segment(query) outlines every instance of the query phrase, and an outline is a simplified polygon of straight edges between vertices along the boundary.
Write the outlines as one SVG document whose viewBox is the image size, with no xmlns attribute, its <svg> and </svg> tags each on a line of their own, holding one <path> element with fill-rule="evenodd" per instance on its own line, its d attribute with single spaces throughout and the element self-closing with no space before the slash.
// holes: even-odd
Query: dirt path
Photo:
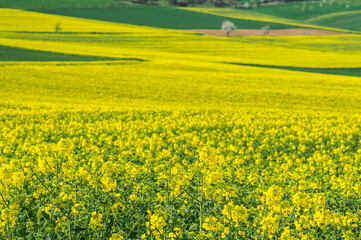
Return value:
<svg viewBox="0 0 361 240">
<path fill-rule="evenodd" d="M 271 30 L 269 34 L 266 36 L 310 36 L 331 35 L 339 35 L 348 34 L 348 33 L 332 31 L 314 29 L 300 28 L 296 28 L 294 29 L 289 29 Z M 230 36 L 262 36 L 262 34 L 261 30 L 253 29 L 238 29 L 230 33 Z M 207 35 L 214 36 L 226 36 L 226 35 L 225 31 L 221 30 L 196 29 L 193 29 L 189 30 L 185 30 L 183 31 L 188 31 L 200 33 Z"/>
</svg>

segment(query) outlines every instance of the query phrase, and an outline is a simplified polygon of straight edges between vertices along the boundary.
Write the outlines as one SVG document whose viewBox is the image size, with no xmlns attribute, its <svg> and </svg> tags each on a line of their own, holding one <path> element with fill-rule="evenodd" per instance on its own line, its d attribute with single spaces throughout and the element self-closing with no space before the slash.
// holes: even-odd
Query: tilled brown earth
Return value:
<svg viewBox="0 0 361 240">
<path fill-rule="evenodd" d="M 294 29 L 286 29 L 270 30 L 269 34 L 266 35 L 269 36 L 310 36 L 331 35 L 337 35 L 348 34 L 348 33 L 332 31 L 322 30 L 316 29 L 300 28 L 296 28 Z M 253 29 L 238 29 L 230 33 L 230 36 L 263 36 L 261 30 Z M 203 29 L 192 29 L 190 30 L 183 30 L 185 31 L 189 31 L 194 32 L 201 33 L 205 35 L 216 36 L 226 36 L 226 32 L 224 30 L 220 30 L 216 29 L 215 30 Z"/>
</svg>

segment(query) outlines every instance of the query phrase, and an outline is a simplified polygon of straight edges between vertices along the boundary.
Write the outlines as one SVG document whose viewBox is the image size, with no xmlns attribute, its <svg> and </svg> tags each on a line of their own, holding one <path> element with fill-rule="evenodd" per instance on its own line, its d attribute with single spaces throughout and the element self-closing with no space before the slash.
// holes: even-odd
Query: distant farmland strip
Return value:
<svg viewBox="0 0 361 240">
<path fill-rule="evenodd" d="M 335 75 L 354 76 L 361 77 L 361 67 L 359 68 L 312 68 L 298 67 L 284 66 L 266 65 L 256 64 L 236 63 L 227 63 L 229 64 L 245 66 L 257 67 L 268 68 L 297 71 L 304 72 L 316 73 L 329 74 Z"/>
<path fill-rule="evenodd" d="M 75 17 L 129 24 L 173 29 L 220 29 L 222 22 L 226 20 L 232 21 L 240 29 L 259 29 L 266 25 L 271 25 L 272 29 L 277 29 L 294 28 L 295 26 L 277 23 L 272 23 L 264 21 L 248 20 L 232 18 L 197 12 L 189 11 L 181 9 L 165 7 L 143 6 L 138 6 L 134 7 L 110 8 L 100 8 L 78 9 L 73 8 L 65 9 L 43 9 L 35 10 L 38 12 Z"/>
<path fill-rule="evenodd" d="M 125 1 L 103 0 L 84 0 L 80 1 L 76 0 L 54 0 L 50 1 L 38 0 L 15 0 L 17 1 L 9 0 L 1 0 L 0 3 L 0 8 L 9 8 L 32 9 L 52 8 L 77 7 L 86 7 L 101 6 L 108 7 L 116 5 L 121 5 Z"/>
<path fill-rule="evenodd" d="M 350 3 L 350 1 L 338 1 L 338 3 L 334 2 L 333 5 L 329 0 L 326 4 L 321 1 L 309 1 L 307 2 L 296 2 L 279 5 L 268 6 L 247 10 L 248 13 L 260 13 L 289 19 L 300 20 L 304 20 L 320 16 L 326 14 L 343 12 L 344 11 L 350 11 L 361 10 L 361 6 L 360 1 L 355 1 Z M 346 5 L 350 6 L 347 9 Z"/>
<path fill-rule="evenodd" d="M 361 31 L 361 11 L 356 11 L 358 12 L 350 13 L 350 12 L 343 14 L 330 14 L 330 16 L 329 17 L 325 16 L 318 18 L 316 18 L 310 21 L 312 23 L 318 24 L 326 26 L 341 28 L 349 30 L 360 31 Z"/>
<path fill-rule="evenodd" d="M 26 49 L 10 47 L 0 45 L 0 61 L 94 61 L 117 60 L 121 60 L 119 59 L 111 58 L 107 58 L 92 56 L 75 55 L 56 53 L 52 52 L 40 51 Z"/>
</svg>

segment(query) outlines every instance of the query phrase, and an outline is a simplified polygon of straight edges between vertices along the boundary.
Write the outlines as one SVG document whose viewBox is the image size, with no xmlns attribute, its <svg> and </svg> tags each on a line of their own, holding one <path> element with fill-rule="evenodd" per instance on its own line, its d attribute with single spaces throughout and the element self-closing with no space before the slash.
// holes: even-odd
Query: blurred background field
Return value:
<svg viewBox="0 0 361 240">
<path fill-rule="evenodd" d="M 360 76 L 361 59 L 356 57 L 360 50 L 360 39 L 358 35 L 286 37 L 241 37 L 223 38 L 205 36 L 179 31 L 110 23 L 14 10 L 4 10 L 2 20 L 9 30 L 0 32 L 2 44 L 13 48 L 3 47 L 2 75 L 11 82 L 4 81 L 2 98 L 9 99 L 32 99 L 41 102 L 48 96 L 54 98 L 53 90 L 57 92 L 55 99 L 66 101 L 67 96 L 80 102 L 102 102 L 122 106 L 123 100 L 143 103 L 149 101 L 153 107 L 182 106 L 189 108 L 250 107 L 279 107 L 287 109 L 306 108 L 324 109 L 332 110 L 333 106 L 339 111 L 357 110 L 359 98 L 359 79 L 347 76 Z M 23 51 L 33 54 L 35 49 L 49 54 L 73 57 L 58 63 L 32 62 L 30 57 L 27 64 L 13 63 L 4 50 L 21 48 L 32 49 Z M 80 64 L 70 62 L 75 55 L 82 56 L 84 61 L 91 56 L 95 59 L 108 58 L 108 62 L 95 62 Z M 43 24 L 36 26 L 36 32 L 31 25 L 22 20 L 27 17 L 42 19 Z M 53 85 L 59 80 L 59 84 L 50 89 L 43 86 L 48 80 L 48 75 L 53 75 Z M 52 34 L 51 29 L 57 22 L 61 22 L 62 32 Z M 35 92 L 27 86 L 37 81 Z M 18 85 L 14 93 L 11 83 Z M 63 82 L 66 75 L 69 83 Z M 90 87 L 93 80 L 96 88 Z M 68 91 L 63 91 L 61 87 L 66 87 Z M 38 77 L 44 76 L 44 82 Z M 195 75 L 199 81 L 193 81 Z M 327 75 L 311 72 L 328 73 Z M 346 108 L 349 101 L 353 102 Z"/>
</svg>

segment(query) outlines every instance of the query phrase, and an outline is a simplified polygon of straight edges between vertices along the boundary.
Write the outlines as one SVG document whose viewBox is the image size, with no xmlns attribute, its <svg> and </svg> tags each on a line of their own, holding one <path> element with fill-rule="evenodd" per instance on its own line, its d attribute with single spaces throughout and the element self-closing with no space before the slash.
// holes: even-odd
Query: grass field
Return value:
<svg viewBox="0 0 361 240">
<path fill-rule="evenodd" d="M 6 47 L 0 45 L 0 61 L 95 61 L 116 60 L 111 58 L 105 58 L 89 56 L 72 55 L 49 52 L 29 50 L 20 48 L 16 48 Z"/>
<path fill-rule="evenodd" d="M 146 6 L 131 6 L 133 7 L 111 8 L 103 8 L 81 9 L 74 8 L 72 9 L 53 9 L 37 10 L 38 12 L 75 17 L 98 20 L 120 23 L 132 24 L 136 25 L 175 29 L 220 29 L 222 22 L 226 20 L 231 20 L 238 28 L 251 29 L 259 29 L 266 25 L 272 25 L 272 29 L 281 29 L 293 27 L 287 24 L 271 23 L 267 21 L 263 21 L 233 18 L 222 16 L 185 10 L 177 8 Z"/>
<path fill-rule="evenodd" d="M 361 3 L 358 1 L 346 1 L 341 0 L 337 1 L 325 1 L 327 2 L 318 1 L 298 2 L 272 6 L 261 7 L 253 9 L 248 10 L 249 12 L 260 13 L 283 18 L 299 20 L 304 20 L 319 16 L 327 14 L 348 11 L 354 11 L 361 10 Z"/>
<path fill-rule="evenodd" d="M 7 239 L 200 239 L 359 239 L 361 235 L 361 183 L 359 178 L 361 154 L 361 84 L 359 72 L 361 65 L 361 35 L 277 37 L 212 37 L 175 30 L 138 26 L 9 9 L 0 9 L 0 51 L 31 53 L 25 62 L 15 61 L 11 54 L 0 54 L 0 239 Z M 51 55 L 107 58 L 101 61 L 46 60 Z M 54 25 L 61 23 L 62 32 L 54 33 Z M 46 54 L 43 62 L 36 58 L 42 53 Z"/>
<path fill-rule="evenodd" d="M 10 1 L 12 0 L 2 0 L 0 3 L 0 8 L 11 8 L 28 9 L 32 9 L 55 8 L 63 8 L 76 7 L 80 8 L 95 7 L 112 7 L 126 4 L 128 1 L 100 0 L 84 0 L 80 2 L 75 0 L 58 0 L 54 1 L 34 0 L 30 1 L 24 0 Z"/>
<path fill-rule="evenodd" d="M 112 22 L 173 29 L 219 29 L 222 22 L 226 20 L 231 20 L 240 29 L 259 29 L 267 25 L 274 29 L 299 28 L 299 27 L 316 28 L 338 31 L 359 31 L 360 29 L 357 19 L 359 14 L 357 11 L 361 10 L 361 3 L 353 2 L 336 1 L 332 3 L 328 2 L 302 2 L 290 3 L 273 6 L 268 6 L 247 10 L 215 8 L 187 8 L 144 6 L 124 6 L 124 1 L 113 1 L 109 2 L 96 0 L 83 2 L 80 4 L 70 0 L 66 1 L 46 2 L 38 0 L 25 3 L 21 2 L 4 2 L 2 7 L 14 7 L 21 6 L 27 8 L 32 8 L 39 12 L 60 15 Z M 40 7 L 40 3 L 44 3 L 42 7 Z"/>
<path fill-rule="evenodd" d="M 255 21 L 260 20 L 269 22 L 269 26 L 273 29 L 274 24 L 284 24 L 288 25 L 288 28 L 296 28 L 300 27 L 305 28 L 311 28 L 327 30 L 343 32 L 351 32 L 350 30 L 346 30 L 342 28 L 342 26 L 338 28 L 336 27 L 325 26 L 317 22 L 309 21 L 300 21 L 292 19 L 279 17 L 260 13 L 254 12 L 247 10 L 230 9 L 220 8 L 187 8 L 187 10 L 215 15 L 217 16 L 230 17 L 237 19 L 248 20 Z M 355 33 L 359 33 L 356 30 Z M 280 7 L 284 5 L 278 6 Z"/>
<path fill-rule="evenodd" d="M 308 22 L 310 22 L 327 26 L 346 29 L 350 30 L 361 31 L 361 26 L 360 22 L 361 18 L 361 11 L 357 11 L 355 12 L 347 12 L 335 14 L 331 14 L 325 15 L 324 16 L 312 19 Z"/>
<path fill-rule="evenodd" d="M 231 64 L 245 66 L 250 66 L 266 68 L 280 69 L 297 71 L 304 72 L 320 73 L 327 74 L 335 75 L 356 76 L 361 77 L 361 68 L 311 68 L 283 66 L 265 65 L 253 64 L 233 63 L 229 63 Z"/>
</svg>

